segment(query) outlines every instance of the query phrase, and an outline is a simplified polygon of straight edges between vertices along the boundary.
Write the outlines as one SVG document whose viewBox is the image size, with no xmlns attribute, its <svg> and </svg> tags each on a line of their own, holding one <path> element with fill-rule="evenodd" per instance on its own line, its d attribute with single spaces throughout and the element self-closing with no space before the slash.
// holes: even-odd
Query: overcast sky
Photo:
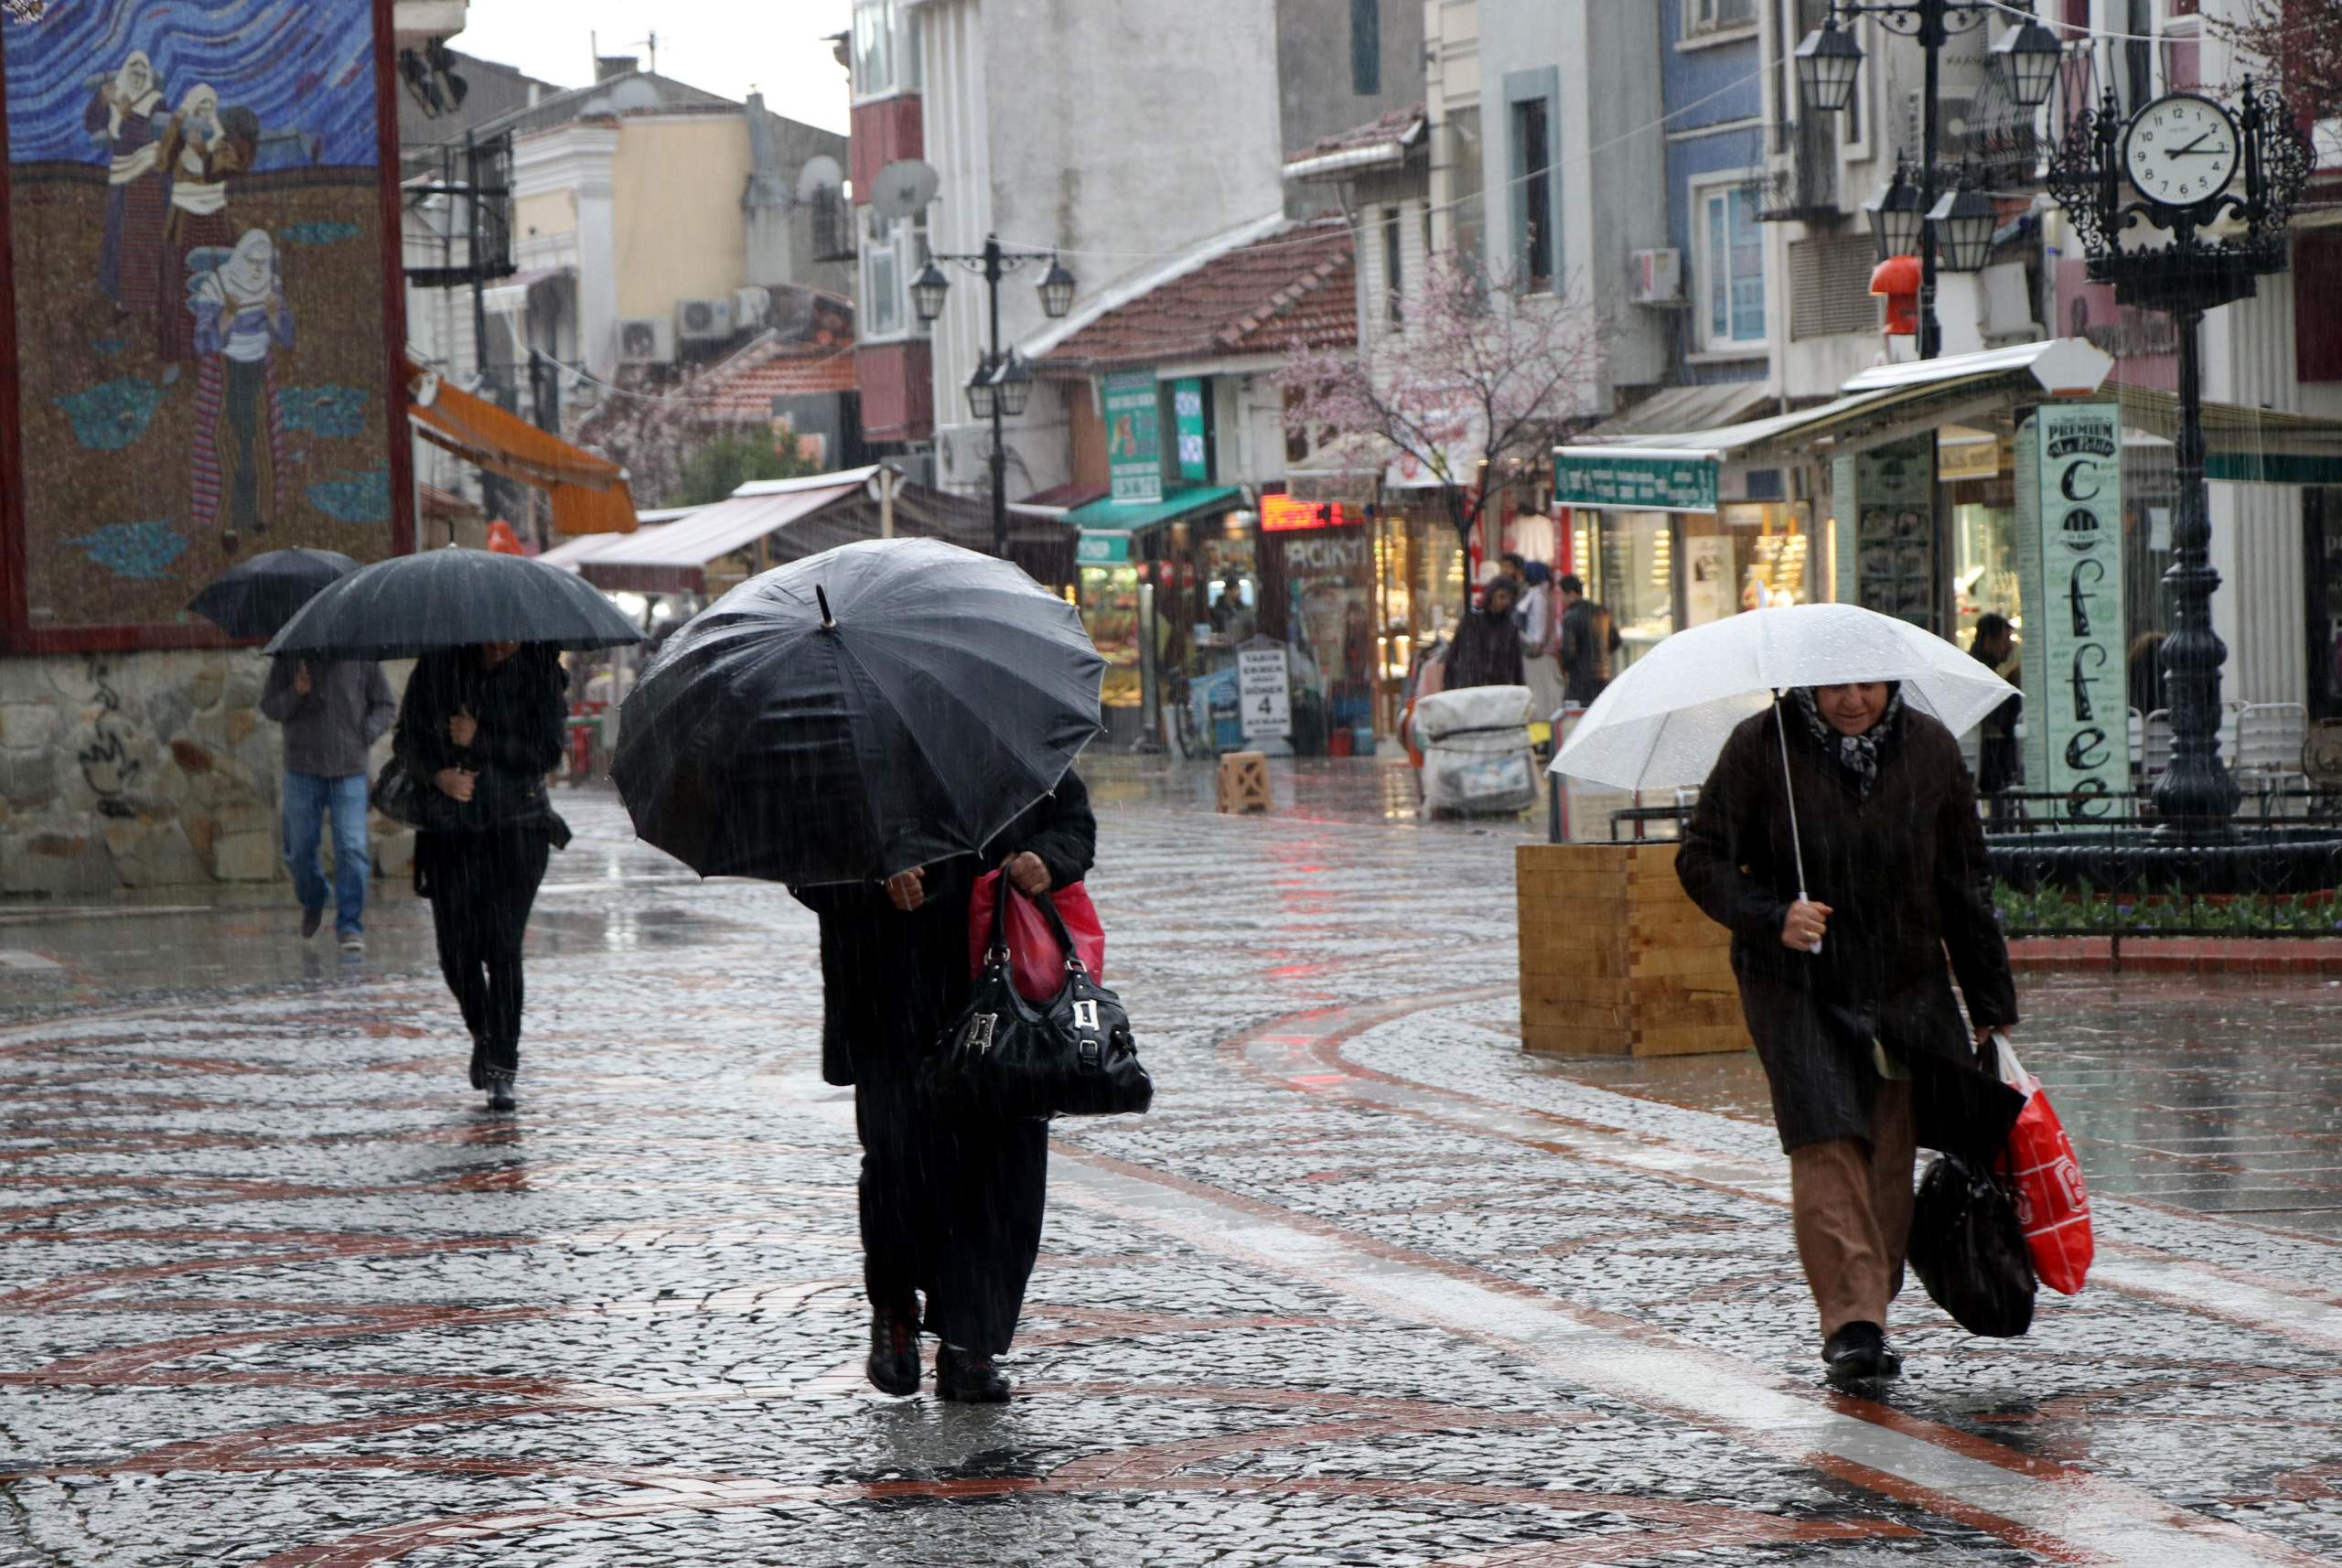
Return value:
<svg viewBox="0 0 2342 1568">
<path fill-rule="evenodd" d="M 846 79 L 825 38 L 848 28 L 851 0 L 471 0 L 467 28 L 451 45 L 467 53 L 515 66 L 529 74 L 567 88 L 590 82 L 596 33 L 601 53 L 648 55 L 645 28 L 656 25 L 658 70 L 664 75 L 738 101 L 753 88 L 763 91 L 769 109 L 789 118 L 843 133 L 848 128 Z"/>
</svg>

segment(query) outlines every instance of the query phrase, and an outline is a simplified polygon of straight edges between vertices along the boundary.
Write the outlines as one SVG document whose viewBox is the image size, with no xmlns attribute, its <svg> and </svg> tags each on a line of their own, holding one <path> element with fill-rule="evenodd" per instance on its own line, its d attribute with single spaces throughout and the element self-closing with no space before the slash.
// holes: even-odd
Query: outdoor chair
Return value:
<svg viewBox="0 0 2342 1568">
<path fill-rule="evenodd" d="M 2265 815 L 2271 797 L 2290 787 L 2307 787 L 2310 780 L 2304 766 L 2304 750 L 2308 736 L 2307 711 L 2304 704 L 2285 703 L 2240 704 L 2232 770 L 2242 789 L 2261 795 Z"/>
<path fill-rule="evenodd" d="M 2167 709 L 2157 709 L 2146 714 L 2143 721 L 2142 752 L 2143 778 L 2150 781 L 2168 770 L 2172 754 L 2173 737 L 2170 715 Z"/>
</svg>

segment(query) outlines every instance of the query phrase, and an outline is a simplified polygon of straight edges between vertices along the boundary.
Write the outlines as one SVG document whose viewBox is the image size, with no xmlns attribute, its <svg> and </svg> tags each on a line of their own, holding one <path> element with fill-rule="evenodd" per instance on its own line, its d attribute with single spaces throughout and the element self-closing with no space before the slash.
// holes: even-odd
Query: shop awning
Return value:
<svg viewBox="0 0 2342 1568">
<path fill-rule="evenodd" d="M 1130 560 L 1132 537 L 1151 528 L 1200 513 L 1228 510 L 1243 505 L 1242 490 L 1230 486 L 1178 490 L 1154 503 L 1119 503 L 1110 499 L 1096 500 L 1068 511 L 1061 521 L 1080 530 L 1076 558 L 1080 564 L 1117 564 Z"/>
<path fill-rule="evenodd" d="M 566 540 L 542 552 L 536 558 L 544 564 L 577 572 L 585 561 L 596 558 L 630 537 L 637 537 L 694 514 L 701 508 L 688 507 L 644 511 L 637 514 L 640 526 L 636 534 L 596 534 Z"/>
<path fill-rule="evenodd" d="M 548 491 L 555 528 L 565 534 L 631 533 L 638 522 L 622 467 L 583 450 L 485 400 L 450 386 L 410 360 L 407 365 L 410 419 L 418 435 L 482 469 Z"/>
<path fill-rule="evenodd" d="M 1629 409 L 1600 423 L 1586 434 L 1586 439 L 1607 441 L 1648 434 L 1700 430 L 1744 422 L 1779 402 L 1778 395 L 1762 380 L 1668 388 L 1650 394 Z"/>
<path fill-rule="evenodd" d="M 1875 368 L 1849 380 L 1838 399 L 1808 410 L 1703 430 L 1638 435 L 1611 442 L 1584 441 L 1556 447 L 1556 504 L 1630 510 L 1705 512 L 1716 510 L 1720 468 L 1726 460 L 1752 463 L 1861 450 L 2047 395 L 2087 395 L 2100 389 L 2115 360 L 2082 338 L 2061 338 L 1971 354 Z"/>
<path fill-rule="evenodd" d="M 706 565 L 727 556 L 750 551 L 760 540 L 862 491 L 878 470 L 873 467 L 785 480 L 759 481 L 745 485 L 725 500 L 701 508 L 680 521 L 643 530 L 579 562 L 579 571 L 586 580 L 607 590 L 648 593 L 706 593 Z"/>
<path fill-rule="evenodd" d="M 2342 420 L 2207 402 L 2202 412 L 2208 478 L 2215 480 L 2301 485 L 2342 485 Z M 2170 442 L 2176 439 L 2180 412 L 2175 392 L 2110 382 L 2106 393 L 2119 400 L 2124 425 Z"/>
</svg>

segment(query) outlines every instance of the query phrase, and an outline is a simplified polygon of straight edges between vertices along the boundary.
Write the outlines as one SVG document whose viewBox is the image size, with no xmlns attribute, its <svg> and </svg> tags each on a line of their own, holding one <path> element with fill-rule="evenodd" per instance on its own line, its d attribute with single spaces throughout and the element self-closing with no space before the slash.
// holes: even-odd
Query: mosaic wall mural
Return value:
<svg viewBox="0 0 2342 1568">
<path fill-rule="evenodd" d="M 323 545 L 369 561 L 393 551 L 392 448 L 384 314 L 398 303 L 382 231 L 376 7 L 391 0 L 52 0 L 34 21 L 0 21 L 10 188 L 7 216 L 17 347 L 24 627 L 31 632 L 184 624 L 183 605 L 205 581 L 245 555 L 286 545 Z"/>
</svg>

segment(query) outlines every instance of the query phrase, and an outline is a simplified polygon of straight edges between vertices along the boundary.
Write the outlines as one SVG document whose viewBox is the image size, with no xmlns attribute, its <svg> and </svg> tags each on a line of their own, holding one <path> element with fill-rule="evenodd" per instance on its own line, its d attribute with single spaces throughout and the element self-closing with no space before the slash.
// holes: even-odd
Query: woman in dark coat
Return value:
<svg viewBox="0 0 2342 1568">
<path fill-rule="evenodd" d="M 1512 615 L 1520 593 L 1517 582 L 1509 576 L 1498 576 L 1486 588 L 1481 607 L 1460 622 L 1445 660 L 1445 691 L 1469 687 L 1527 684 L 1522 642 Z"/>
<path fill-rule="evenodd" d="M 1990 902 L 1977 800 L 1956 740 L 1937 720 L 1906 708 L 1895 685 L 1875 682 L 1801 690 L 1735 728 L 1702 791 L 1676 860 L 1681 883 L 1708 916 L 1732 929 L 1732 955 L 1750 1032 L 1768 1079 L 1777 1127 L 1791 1165 L 1793 1223 L 1801 1262 L 1820 1312 L 1825 1362 L 1838 1378 L 1894 1377 L 1901 1360 L 1885 1337 L 1887 1305 L 1900 1289 L 1912 1202 L 1914 1144 L 1959 1152 L 1999 1147 L 2023 1101 L 1980 1064 L 1979 1047 L 2018 1017 L 2006 949 Z M 1811 903 L 1799 901 L 1779 725 L 1787 721 L 1788 763 Z M 1957 974 L 1968 1017 L 1952 996 L 1950 974 Z"/>
<path fill-rule="evenodd" d="M 419 784 L 444 798 L 429 812 L 435 826 L 417 834 L 414 869 L 416 891 L 430 900 L 442 970 L 474 1040 L 469 1079 L 497 1112 L 513 1109 L 523 996 L 521 945 L 530 912 L 553 848 L 567 844 L 569 829 L 552 810 L 544 781 L 561 761 L 567 714 L 564 678 L 552 649 L 504 641 L 425 656 L 416 663 L 402 703 L 393 744 Z"/>
<path fill-rule="evenodd" d="M 864 1152 L 859 1189 L 866 1291 L 873 1308 L 868 1377 L 882 1391 L 905 1396 L 919 1388 L 919 1333 L 922 1326 L 943 1341 L 936 1360 L 937 1393 L 945 1400 L 999 1403 L 1010 1391 L 994 1359 L 1009 1347 L 1039 1242 L 1045 1195 L 1047 1125 L 1038 1120 L 987 1120 L 936 1110 L 918 1091 L 915 1070 L 964 1004 L 971 988 L 969 898 L 977 876 L 995 865 L 1021 890 L 1035 895 L 1080 881 L 1095 859 L 1096 823 L 1082 780 L 1069 770 L 1052 792 L 1001 832 L 983 852 L 905 873 L 885 883 L 792 887 L 792 894 L 819 915 L 824 996 L 823 1074 L 828 1083 L 854 1086 L 856 1126 Z"/>
</svg>

